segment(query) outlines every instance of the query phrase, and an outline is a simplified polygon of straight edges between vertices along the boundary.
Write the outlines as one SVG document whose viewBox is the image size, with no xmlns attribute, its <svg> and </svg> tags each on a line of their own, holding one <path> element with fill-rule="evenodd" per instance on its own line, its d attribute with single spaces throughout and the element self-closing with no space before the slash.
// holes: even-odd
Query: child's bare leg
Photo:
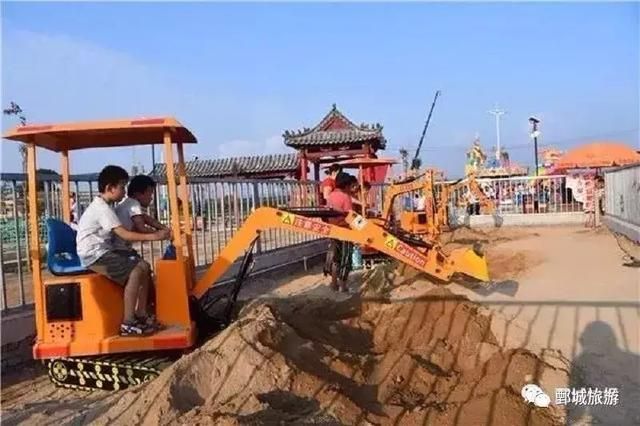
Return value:
<svg viewBox="0 0 640 426">
<path fill-rule="evenodd" d="M 332 289 L 337 290 L 338 288 L 338 281 L 339 269 L 337 264 L 332 262 L 331 267 L 331 283 L 330 285 Z"/>
<path fill-rule="evenodd" d="M 157 303 L 156 299 L 155 282 L 154 276 L 152 273 L 149 278 L 149 280 L 148 303 L 147 308 L 150 314 L 156 314 L 156 309 Z"/>
<path fill-rule="evenodd" d="M 136 305 L 139 288 L 139 281 L 137 281 L 135 276 L 132 271 L 126 284 L 124 290 L 124 315 L 123 322 L 129 324 L 133 324 L 135 321 L 135 315 Z"/>
<path fill-rule="evenodd" d="M 144 273 L 141 279 L 138 293 L 137 302 L 137 306 L 136 315 L 139 317 L 143 317 L 147 315 L 149 290 L 151 283 L 151 269 L 149 264 L 145 261 L 140 261 L 136 267 L 142 269 Z"/>
<path fill-rule="evenodd" d="M 348 290 L 348 276 L 346 277 L 342 274 L 341 274 L 339 282 L 339 290 L 344 292 Z"/>
<path fill-rule="evenodd" d="M 138 297 L 141 286 L 145 279 L 146 269 L 142 264 L 147 262 L 139 262 L 132 270 L 127 281 L 124 292 L 124 322 L 131 324 L 135 322 L 136 302 L 138 302 Z"/>
</svg>

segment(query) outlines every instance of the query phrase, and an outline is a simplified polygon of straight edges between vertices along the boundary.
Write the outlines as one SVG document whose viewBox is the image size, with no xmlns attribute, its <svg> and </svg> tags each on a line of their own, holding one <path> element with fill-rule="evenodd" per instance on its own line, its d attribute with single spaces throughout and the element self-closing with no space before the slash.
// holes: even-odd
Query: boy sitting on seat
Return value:
<svg viewBox="0 0 640 426">
<path fill-rule="evenodd" d="M 145 212 L 151 203 L 153 199 L 156 182 L 150 177 L 146 175 L 139 175 L 130 180 L 127 190 L 127 197 L 120 203 L 116 207 L 116 213 L 124 227 L 131 231 L 141 233 L 153 233 L 160 230 L 165 230 L 170 231 L 168 227 L 162 224 Z M 121 238 L 117 237 L 114 245 L 119 249 L 135 251 L 132 246 L 131 241 L 127 241 Z"/>
<path fill-rule="evenodd" d="M 124 197 L 126 184 L 129 178 L 128 173 L 120 167 L 111 165 L 101 171 L 98 178 L 98 189 L 100 193 L 87 208 L 78 222 L 77 251 L 83 266 L 110 279 L 124 287 L 124 317 L 120 327 L 120 334 L 125 336 L 149 334 L 154 329 L 148 326 L 147 301 L 150 282 L 150 265 L 132 252 L 114 248 L 114 235 L 125 241 L 155 241 L 169 239 L 170 233 L 166 228 L 150 233 L 133 232 L 124 227 L 110 204 L 120 202 Z"/>
<path fill-rule="evenodd" d="M 152 234 L 157 231 L 162 230 L 171 231 L 165 226 L 149 215 L 145 211 L 149 206 L 153 199 L 156 183 L 151 177 L 144 175 L 139 175 L 132 178 L 127 188 L 127 197 L 117 205 L 115 210 L 120 222 L 127 230 L 143 234 Z M 133 247 L 131 241 L 124 240 L 116 235 L 114 239 L 114 249 L 130 253 L 130 255 L 140 257 L 138 253 Z M 149 275 L 147 281 L 147 286 L 151 303 L 154 299 L 153 282 L 151 271 L 149 271 Z M 147 327 L 161 328 L 151 313 L 146 320 Z"/>
</svg>

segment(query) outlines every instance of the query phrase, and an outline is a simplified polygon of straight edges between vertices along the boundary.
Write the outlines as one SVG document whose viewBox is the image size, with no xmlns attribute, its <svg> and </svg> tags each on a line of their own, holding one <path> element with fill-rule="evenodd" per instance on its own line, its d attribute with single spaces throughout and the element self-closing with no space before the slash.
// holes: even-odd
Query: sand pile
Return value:
<svg viewBox="0 0 640 426">
<path fill-rule="evenodd" d="M 336 425 L 341 424 L 479 424 L 510 425 L 526 423 L 544 425 L 563 424 L 563 413 L 556 408 L 536 408 L 523 402 L 520 392 L 523 385 L 532 379 L 549 391 L 567 381 L 564 362 L 544 360 L 525 350 L 502 350 L 491 330 L 490 319 L 477 305 L 454 295 L 446 289 L 438 288 L 417 299 L 402 302 L 383 297 L 353 297 L 340 301 L 303 295 L 286 299 L 258 300 L 245 307 L 236 323 L 192 353 L 185 356 L 149 384 L 122 394 L 111 406 L 89 411 L 82 420 L 102 424 L 278 424 Z"/>
</svg>

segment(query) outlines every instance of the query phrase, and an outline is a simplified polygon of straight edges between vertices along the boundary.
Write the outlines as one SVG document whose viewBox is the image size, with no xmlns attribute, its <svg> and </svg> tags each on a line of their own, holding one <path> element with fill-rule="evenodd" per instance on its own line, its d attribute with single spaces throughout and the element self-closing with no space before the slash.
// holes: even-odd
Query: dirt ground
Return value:
<svg viewBox="0 0 640 426">
<path fill-rule="evenodd" d="M 275 424 L 347 424 L 540 425 L 601 423 L 619 425 L 640 423 L 638 380 L 640 365 L 638 361 L 639 270 L 625 267 L 613 237 L 607 233 L 576 228 L 475 230 L 463 229 L 442 237 L 447 249 L 480 241 L 484 244 L 494 286 L 472 288 L 465 285 L 436 286 L 410 271 L 389 267 L 352 275 L 351 286 L 359 293 L 351 296 L 334 294 L 326 287 L 326 279 L 316 272 L 291 278 L 257 278 L 243 288 L 242 299 L 248 300 L 235 323 L 200 348 L 182 358 L 149 384 L 118 394 L 74 392 L 53 387 L 36 367 L 2 378 L 2 424 Z M 555 388 L 568 387 L 619 387 L 620 402 L 611 407 L 554 406 Z M 551 398 L 552 405 L 546 409 L 525 403 L 519 391 L 527 383 L 537 383 Z"/>
</svg>

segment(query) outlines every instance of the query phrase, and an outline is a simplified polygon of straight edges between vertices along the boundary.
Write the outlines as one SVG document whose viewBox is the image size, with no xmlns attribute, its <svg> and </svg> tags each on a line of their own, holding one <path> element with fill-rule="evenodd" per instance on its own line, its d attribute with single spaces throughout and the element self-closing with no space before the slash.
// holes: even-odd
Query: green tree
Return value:
<svg viewBox="0 0 640 426">
<path fill-rule="evenodd" d="M 21 126 L 25 126 L 27 122 L 25 115 L 24 117 L 23 111 L 19 105 L 11 100 L 9 108 L 3 109 L 3 114 L 9 116 L 16 116 L 19 121 Z M 19 149 L 21 155 L 22 161 L 22 167 L 23 173 L 27 173 L 26 172 L 27 159 L 26 161 L 27 154 L 27 149 L 26 145 L 21 143 Z"/>
</svg>

